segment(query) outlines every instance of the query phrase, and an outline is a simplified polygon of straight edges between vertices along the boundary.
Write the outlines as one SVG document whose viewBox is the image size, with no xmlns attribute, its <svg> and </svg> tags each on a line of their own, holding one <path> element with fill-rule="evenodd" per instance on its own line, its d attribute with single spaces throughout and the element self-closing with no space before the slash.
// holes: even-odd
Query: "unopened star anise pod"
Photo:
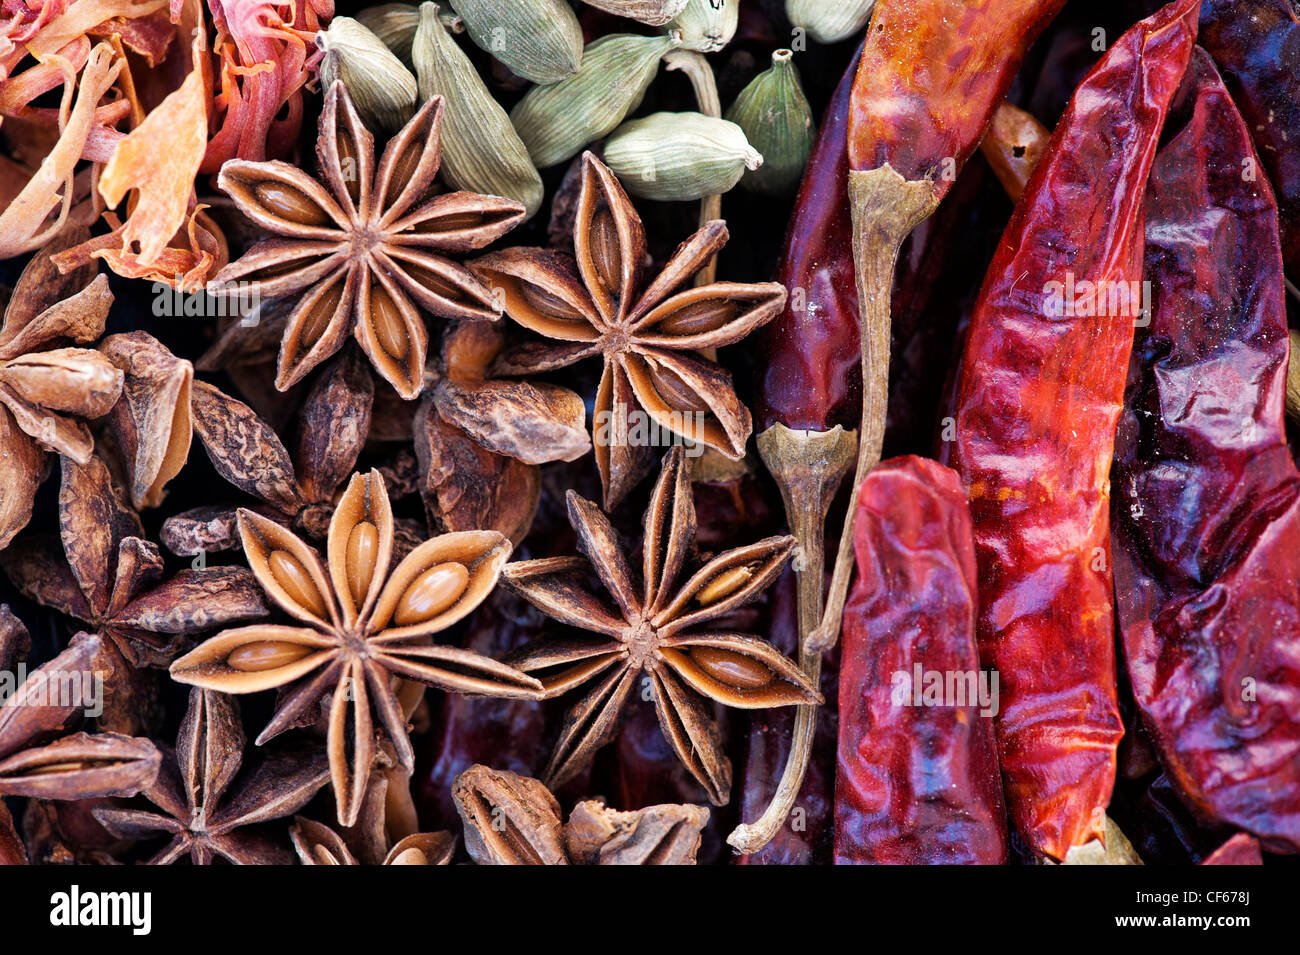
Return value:
<svg viewBox="0 0 1300 955">
<path fill-rule="evenodd" d="M 162 503 L 165 485 L 185 466 L 194 430 L 191 409 L 192 363 L 174 356 L 160 341 L 142 331 L 107 336 L 97 350 L 124 374 L 123 394 L 112 408 L 107 421 L 126 468 L 130 498 L 135 508 L 157 507 Z"/>
<path fill-rule="evenodd" d="M 548 699 L 585 685 L 583 697 L 570 709 L 547 772 L 548 785 L 557 786 L 574 776 L 616 732 L 619 715 L 643 673 L 663 732 L 683 763 L 719 806 L 728 800 L 732 771 L 706 700 L 745 710 L 822 702 L 821 695 L 797 666 L 766 641 L 742 634 L 697 629 L 754 599 L 775 580 L 795 547 L 792 537 L 773 537 L 714 556 L 684 582 L 678 583 L 697 526 L 686 455 L 676 447 L 667 456 L 645 517 L 642 578 L 639 585 L 612 526 L 595 505 L 569 490 L 567 509 L 584 557 L 561 557 L 518 562 L 507 566 L 502 578 L 527 600 L 558 622 L 602 635 L 597 640 L 544 638 L 505 658 L 520 669 L 541 678 Z M 590 587 L 592 573 L 613 600 L 613 606 Z"/>
<path fill-rule="evenodd" d="M 330 778 L 325 758 L 315 747 L 297 747 L 265 752 L 255 768 L 243 774 L 245 738 L 236 701 L 231 697 L 197 688 L 191 691 L 187 712 L 179 730 L 175 752 L 164 763 L 156 782 L 142 794 L 162 812 L 129 808 L 99 808 L 92 811 L 96 819 L 112 834 L 137 840 L 170 835 L 169 843 L 147 861 L 152 865 L 169 865 L 188 855 L 194 865 L 208 865 L 217 857 L 236 864 L 290 864 L 293 858 L 282 832 L 277 835 L 261 824 L 290 815 L 303 807 Z"/>
<path fill-rule="evenodd" d="M 59 499 L 60 539 L 44 536 L 21 539 L 0 554 L 0 565 L 16 586 L 31 599 L 82 622 L 111 641 L 119 654 L 132 664 L 165 666 L 187 638 L 233 623 L 264 617 L 268 610 L 254 575 L 244 567 L 218 567 L 182 570 L 164 580 L 165 566 L 158 546 L 147 540 L 138 513 L 127 503 L 99 455 L 92 455 L 84 465 L 64 457 Z"/>
<path fill-rule="evenodd" d="M 464 192 L 434 195 L 434 180 L 440 167 L 442 98 L 432 97 L 388 144 L 376 165 L 373 137 L 363 125 L 341 81 L 334 83 L 326 94 L 316 146 L 321 182 L 286 162 L 229 160 L 222 167 L 217 183 L 250 219 L 280 237 L 263 241 L 214 277 L 217 289 L 241 282 L 240 293 L 272 298 L 303 292 L 287 322 L 281 345 L 276 386 L 284 391 L 339 349 L 351 332 L 376 368 L 404 398 L 413 399 L 421 389 L 428 335 L 417 306 L 443 318 L 495 320 L 499 314 L 489 293 L 470 271 L 442 255 L 480 250 L 522 221 L 525 207 L 510 200 Z"/>
<path fill-rule="evenodd" d="M 315 538 L 324 537 L 339 491 L 352 472 L 370 432 L 374 387 L 370 368 L 356 348 L 346 348 L 319 372 L 298 411 L 298 436 L 291 453 L 272 426 L 250 407 L 203 380 L 194 382 L 192 392 L 194 427 L 207 454 L 217 472 L 235 487 L 261 501 L 265 514 L 288 526 L 302 529 Z M 208 504 L 167 518 L 161 538 L 172 552 L 181 554 L 239 546 L 234 526 L 237 508 L 233 502 Z"/>
<path fill-rule="evenodd" d="M 582 158 L 582 186 L 574 223 L 574 255 L 534 248 L 514 248 L 485 256 L 470 264 L 483 280 L 500 293 L 507 316 L 547 340 L 506 351 L 497 366 L 505 374 L 551 371 L 600 354 L 605 369 L 595 402 L 593 436 L 608 509 L 615 506 L 648 468 L 650 441 L 638 437 L 632 414 L 638 407 L 659 427 L 739 460 L 752 429 L 751 415 L 735 394 L 729 373 L 697 351 L 736 343 L 781 312 L 787 292 L 779 283 L 718 283 L 677 291 L 726 245 L 726 223 L 714 220 L 681 245 L 653 281 L 644 281 L 646 241 L 642 222 L 616 178 L 592 153 Z"/>
<path fill-rule="evenodd" d="M 559 804 L 549 790 L 537 780 L 476 764 L 458 776 L 453 785 L 453 799 L 464 824 L 466 847 L 474 861 L 482 865 L 695 865 L 702 830 L 710 818 L 708 808 L 691 805 L 657 805 L 626 813 L 607 808 L 599 799 L 577 803 L 567 824 L 562 824 Z"/>
<path fill-rule="evenodd" d="M 33 672 L 0 707 L 0 795 L 69 800 L 115 795 L 132 795 L 153 783 L 158 774 L 162 755 L 148 739 L 113 733 L 66 732 L 84 720 L 102 702 L 95 698 L 111 675 L 113 661 L 103 654 L 103 641 L 98 635 L 78 634 L 67 649 Z M 21 626 L 6 607 L 0 607 L 0 628 L 10 632 Z"/>
<path fill-rule="evenodd" d="M 177 681 L 229 693 L 250 693 L 294 684 L 282 696 L 273 717 L 256 741 L 261 745 L 286 729 L 326 694 L 330 694 L 327 747 L 340 825 L 356 823 L 376 754 L 375 709 L 402 768 L 413 770 L 413 755 L 403 711 L 392 685 L 397 676 L 453 692 L 492 696 L 537 698 L 542 684 L 512 667 L 468 651 L 433 644 L 431 637 L 470 614 L 493 589 L 511 549 L 508 540 L 495 531 L 445 534 L 419 545 L 390 571 L 395 525 L 382 477 L 375 471 L 354 476 L 331 521 L 327 544 L 328 562 L 281 525 L 245 509 L 239 512 L 239 527 L 246 557 L 263 588 L 275 603 L 306 626 L 257 625 L 219 633 L 171 666 Z"/>
<path fill-rule="evenodd" d="M 113 298 L 104 276 L 94 276 L 94 266 L 62 276 L 49 258 L 79 234 L 67 229 L 28 263 L 9 299 L 0 331 L 0 460 L 0 549 L 29 521 L 37 488 L 47 473 L 47 452 L 53 452 L 85 464 L 94 449 L 94 439 L 85 421 L 107 415 L 122 391 L 123 374 L 95 350 L 66 346 L 94 341 L 101 335 Z"/>
</svg>

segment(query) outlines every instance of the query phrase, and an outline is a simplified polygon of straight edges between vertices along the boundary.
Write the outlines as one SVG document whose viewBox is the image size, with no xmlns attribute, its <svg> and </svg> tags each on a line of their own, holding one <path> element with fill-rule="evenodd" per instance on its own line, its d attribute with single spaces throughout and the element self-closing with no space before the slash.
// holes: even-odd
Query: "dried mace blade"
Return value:
<svg viewBox="0 0 1300 955">
<path fill-rule="evenodd" d="M 793 537 L 774 537 L 715 556 L 683 583 L 678 583 L 695 531 L 695 511 L 685 454 L 680 447 L 669 452 L 645 517 L 642 581 L 639 588 L 609 520 L 591 503 L 569 491 L 568 514 L 585 557 L 527 560 L 509 565 L 503 575 L 509 585 L 553 620 L 601 635 L 592 641 L 542 639 L 505 658 L 525 672 L 538 675 L 548 698 L 585 686 L 583 697 L 571 708 L 547 772 L 548 785 L 559 786 L 583 768 L 597 749 L 614 736 L 621 711 L 643 673 L 664 734 L 679 758 L 718 806 L 728 802 L 732 772 L 716 726 L 706 710 L 707 701 L 747 709 L 823 702 L 808 676 L 769 643 L 748 635 L 695 629 L 753 600 L 774 581 L 794 549 Z M 587 578 L 593 572 L 613 601 L 613 607 L 589 588 Z"/>
<path fill-rule="evenodd" d="M 416 306 L 443 318 L 493 320 L 500 315 L 483 283 L 445 254 L 480 250 L 522 221 L 525 207 L 510 200 L 462 192 L 434 195 L 432 189 L 441 161 L 442 98 L 431 98 L 387 145 L 376 166 L 373 137 L 362 123 L 342 83 L 336 81 L 326 94 L 317 147 L 321 181 L 286 163 L 233 160 L 224 163 L 217 183 L 248 217 L 278 237 L 263 241 L 215 276 L 212 290 L 273 298 L 301 292 L 301 298 L 288 319 L 280 349 L 276 387 L 284 391 L 341 348 L 350 332 L 379 372 L 403 398 L 413 399 L 421 389 L 428 334 Z"/>
<path fill-rule="evenodd" d="M 491 592 L 512 547 L 500 533 L 480 531 L 445 534 L 422 543 L 391 569 L 395 531 L 387 491 L 379 471 L 353 477 L 330 523 L 325 564 L 314 550 L 280 525 L 248 510 L 240 510 L 239 525 L 244 551 L 255 575 L 274 603 L 305 626 L 262 625 L 235 629 L 218 634 L 171 666 L 176 681 L 228 693 L 247 693 L 287 686 L 274 715 L 257 740 L 259 746 L 290 727 L 326 694 L 330 694 L 327 747 L 340 824 L 348 827 L 357 821 L 376 754 L 375 711 L 402 768 L 412 772 L 414 757 L 403 712 L 392 685 L 396 676 L 455 692 L 498 697 L 538 698 L 543 684 L 515 668 L 469 651 L 432 644 L 431 636 L 469 615 Z"/>
</svg>

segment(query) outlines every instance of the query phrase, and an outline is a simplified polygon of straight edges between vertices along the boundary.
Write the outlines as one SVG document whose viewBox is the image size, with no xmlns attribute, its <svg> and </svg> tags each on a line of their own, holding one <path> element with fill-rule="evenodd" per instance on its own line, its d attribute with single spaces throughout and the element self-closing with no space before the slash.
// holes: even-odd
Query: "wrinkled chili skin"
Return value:
<svg viewBox="0 0 1300 955">
<path fill-rule="evenodd" d="M 1231 838 L 1204 860 L 1200 865 L 1262 865 L 1263 861 L 1260 846 L 1257 840 L 1245 833 L 1239 833 Z"/>
<path fill-rule="evenodd" d="M 1202 10 L 1199 41 L 1212 55 L 1252 134 L 1260 159 L 1272 182 L 1279 209 L 1286 272 L 1294 284 L 1300 284 L 1300 14 L 1293 0 L 1205 0 Z"/>
<path fill-rule="evenodd" d="M 1004 234 L 977 302 L 957 381 L 956 435 L 951 458 L 971 498 L 980 580 L 979 640 L 982 662 L 1000 674 L 1001 710 L 995 722 L 1009 807 L 1018 829 L 1035 852 L 1060 860 L 1069 848 L 1101 834 L 1116 771 L 1116 748 L 1122 733 L 1116 686 L 1111 571 L 1109 561 L 1109 472 L 1133 335 L 1134 316 L 1049 315 L 1050 292 L 1069 278 L 1129 287 L 1141 279 L 1143 189 L 1166 113 L 1194 44 L 1199 0 L 1177 0 L 1120 37 L 1076 91 Z"/>
<path fill-rule="evenodd" d="M 838 425 L 856 429 L 861 417 L 861 369 L 858 298 L 854 273 L 850 209 L 845 199 L 848 181 L 847 113 L 857 61 L 855 55 L 828 108 L 796 202 L 777 278 L 791 292 L 783 313 L 760 332 L 762 356 L 755 395 L 759 432 L 779 422 L 792 429 L 823 431 Z M 974 295 L 965 285 L 977 285 L 982 264 L 971 250 L 979 245 L 989 218 L 981 207 L 987 168 L 977 161 L 965 167 L 946 202 L 903 242 L 895 275 L 889 401 L 885 451 L 890 455 L 923 451 L 932 439 L 962 295 Z"/>
<path fill-rule="evenodd" d="M 1065 0 L 880 0 L 875 7 L 854 86 L 849 135 L 849 158 L 853 170 L 870 170 L 889 165 L 907 181 L 932 180 L 936 199 L 945 195 L 954 180 L 945 167 L 950 160 L 952 173 L 960 169 L 978 145 L 998 104 L 1003 100 L 1029 46 L 1065 5 Z"/>
<path fill-rule="evenodd" d="M 764 360 L 758 375 L 755 410 L 762 430 L 780 422 L 791 429 L 825 431 L 837 425 L 856 428 L 862 402 L 858 316 L 849 209 L 846 201 L 848 178 L 848 111 L 857 61 L 856 57 L 835 91 L 824 118 L 796 200 L 776 280 L 789 290 L 786 307 L 778 318 L 763 330 L 761 347 Z"/>
<path fill-rule="evenodd" d="M 946 674 L 978 674 L 979 664 L 975 635 L 977 584 L 972 528 L 966 496 L 956 473 L 931 460 L 910 456 L 882 462 L 868 477 L 859 493 L 855 540 L 857 576 L 844 617 L 839 695 L 840 719 L 835 808 L 835 860 L 837 864 L 1003 864 L 1007 856 L 1004 806 L 991 721 L 976 699 L 957 707 L 951 699 L 932 701 L 943 705 L 911 705 L 925 685 L 913 686 L 914 667 Z"/>
<path fill-rule="evenodd" d="M 1242 177 L 1255 155 L 1250 135 L 1207 54 L 1198 51 L 1185 87 L 1195 103 L 1190 120 L 1159 154 L 1148 185 L 1146 275 L 1155 292 L 1151 325 L 1138 331 L 1116 451 L 1114 508 L 1116 588 L 1129 681 L 1161 763 L 1184 800 L 1200 818 L 1252 832 L 1273 852 L 1300 852 L 1300 565 L 1300 477 L 1286 442 L 1283 405 L 1289 349 L 1276 206 L 1266 177 Z"/>
</svg>

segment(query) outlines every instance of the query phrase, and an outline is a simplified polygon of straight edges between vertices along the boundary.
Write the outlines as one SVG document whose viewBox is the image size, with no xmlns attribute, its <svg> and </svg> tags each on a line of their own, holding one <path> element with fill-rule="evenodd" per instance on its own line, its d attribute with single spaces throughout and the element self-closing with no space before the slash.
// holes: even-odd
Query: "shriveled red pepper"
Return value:
<svg viewBox="0 0 1300 955">
<path fill-rule="evenodd" d="M 852 215 L 855 271 L 859 305 L 863 403 L 854 493 L 881 456 L 887 404 L 893 274 L 900 244 L 916 225 L 931 215 L 982 138 L 997 105 L 1003 100 L 1027 48 L 1064 5 L 1064 0 L 880 0 L 872 16 L 850 103 L 848 193 Z M 830 592 L 822 621 L 805 642 L 812 652 L 827 649 L 836 639 L 851 573 L 852 511 L 842 531 Z"/>
<path fill-rule="evenodd" d="M 1242 176 L 1256 159 L 1249 132 L 1209 57 L 1199 50 L 1187 79 L 1192 118 L 1156 159 L 1148 188 L 1146 278 L 1157 292 L 1151 324 L 1138 332 L 1116 452 L 1113 513 L 1116 590 L 1130 682 L 1150 738 L 1181 797 L 1201 819 L 1247 830 L 1275 852 L 1300 852 L 1300 518 L 1300 475 L 1287 447 L 1283 408 L 1289 348 L 1276 205 L 1266 178 Z"/>
<path fill-rule="evenodd" d="M 972 525 L 966 495 L 955 472 L 931 460 L 908 455 L 877 466 L 861 487 L 855 533 L 857 577 L 845 614 L 839 687 L 840 720 L 835 810 L 835 861 L 839 864 L 1002 864 L 1007 858 L 1005 815 L 991 717 L 996 713 L 999 697 L 994 674 L 980 673 L 975 634 L 978 596 Z"/>
<path fill-rule="evenodd" d="M 1128 359 L 1141 306 L 1142 194 L 1167 111 L 1194 45 L 1199 0 L 1176 0 L 1123 35 L 1082 82 L 1072 99 L 1003 237 L 978 299 L 957 380 L 956 431 L 952 459 L 970 495 L 981 583 L 979 638 L 982 661 L 999 672 L 1003 704 L 996 725 L 1009 807 L 1019 831 L 1034 852 L 1061 860 L 1070 847 L 1101 836 L 1116 771 L 1116 748 L 1122 733 L 1116 687 L 1109 537 L 1109 475 Z"/>
<path fill-rule="evenodd" d="M 1262 164 L 1267 171 L 1274 187 L 1280 214 L 1285 270 L 1293 285 L 1300 285 L 1300 11 L 1292 0 L 1204 0 L 1200 25 L 1200 43 L 1210 52 L 1248 125 Z"/>
<path fill-rule="evenodd" d="M 1203 865 L 1262 865 L 1263 861 L 1259 842 L 1248 834 L 1240 833 L 1230 839 L 1200 863 Z"/>
<path fill-rule="evenodd" d="M 845 199 L 848 179 L 848 124 L 850 100 L 857 61 L 855 57 L 835 91 L 826 112 L 793 209 L 776 280 L 790 291 L 783 313 L 760 332 L 764 357 L 756 388 L 756 414 L 763 430 L 778 423 L 792 429 L 826 431 L 836 425 L 855 428 L 860 414 L 860 381 L 857 294 L 853 276 L 851 223 Z"/>
</svg>

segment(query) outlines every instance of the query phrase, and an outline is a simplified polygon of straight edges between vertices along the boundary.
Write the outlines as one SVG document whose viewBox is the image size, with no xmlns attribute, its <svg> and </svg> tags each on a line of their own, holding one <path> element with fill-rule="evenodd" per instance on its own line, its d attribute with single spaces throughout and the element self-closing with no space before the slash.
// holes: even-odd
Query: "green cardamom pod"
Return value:
<svg viewBox="0 0 1300 955">
<path fill-rule="evenodd" d="M 738 27 L 740 0 L 688 0 L 686 7 L 671 22 L 670 28 L 681 32 L 683 48 L 704 53 L 712 53 L 722 50 L 733 38 Z"/>
<path fill-rule="evenodd" d="M 852 36 L 864 28 L 869 20 L 876 0 L 786 0 L 785 5 L 786 14 L 792 25 L 805 30 L 819 43 L 828 44 L 839 42 Z"/>
<path fill-rule="evenodd" d="M 653 26 L 661 26 L 668 23 L 685 9 L 689 0 L 586 0 L 588 5 L 615 15 L 635 20 Z"/>
<path fill-rule="evenodd" d="M 746 174 L 741 183 L 742 188 L 767 195 L 790 196 L 796 192 L 814 145 L 816 132 L 812 110 L 802 88 L 797 68 L 793 64 L 791 51 L 783 49 L 773 52 L 771 67 L 754 78 L 741 92 L 726 114 L 726 118 L 740 126 L 751 145 L 764 156 L 763 166 Z"/>
<path fill-rule="evenodd" d="M 409 69 L 414 70 L 411 54 L 412 43 L 419 19 L 418 9 L 413 3 L 387 3 L 367 8 L 359 12 L 356 17 L 359 22 L 376 34 Z M 465 32 L 465 23 L 460 16 L 451 11 L 440 11 L 439 19 L 450 33 L 458 34 Z"/>
<path fill-rule="evenodd" d="M 563 0 L 450 0 L 457 12 L 463 18 L 469 35 L 474 43 L 497 59 L 517 75 L 534 83 L 545 85 L 556 83 L 577 71 L 581 62 L 583 47 L 582 29 L 572 7 Z"/>
<path fill-rule="evenodd" d="M 661 112 L 625 123 L 609 136 L 603 148 L 603 160 L 619 178 L 628 192 L 642 198 L 661 201 L 691 201 L 731 190 L 746 172 L 760 167 L 765 159 L 749 143 L 742 129 L 732 122 L 691 112 L 677 113 Z"/>
<path fill-rule="evenodd" d="M 505 110 L 493 98 L 471 61 L 439 21 L 437 3 L 422 3 L 412 49 L 421 100 L 441 95 L 445 102 L 442 123 L 443 162 L 440 170 L 444 179 L 457 189 L 514 199 L 524 204 L 529 218 L 542 206 L 543 184 Z"/>
<path fill-rule="evenodd" d="M 327 90 L 335 80 L 341 80 L 362 119 L 372 130 L 390 134 L 400 129 L 415 111 L 417 91 L 416 79 L 395 54 L 371 31 L 350 16 L 333 17 L 328 29 L 316 33 L 316 44 L 324 53 L 319 70 L 322 87 Z"/>
<path fill-rule="evenodd" d="M 598 39 L 587 46 L 583 53 L 581 66 L 576 73 L 555 84 L 535 87 L 517 104 L 511 114 L 511 120 L 537 168 L 546 168 L 571 158 L 592 142 L 606 135 L 640 104 L 657 71 L 663 55 L 680 45 L 680 37 L 613 34 Z"/>
</svg>

